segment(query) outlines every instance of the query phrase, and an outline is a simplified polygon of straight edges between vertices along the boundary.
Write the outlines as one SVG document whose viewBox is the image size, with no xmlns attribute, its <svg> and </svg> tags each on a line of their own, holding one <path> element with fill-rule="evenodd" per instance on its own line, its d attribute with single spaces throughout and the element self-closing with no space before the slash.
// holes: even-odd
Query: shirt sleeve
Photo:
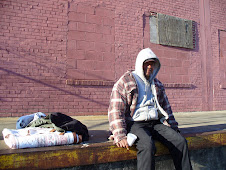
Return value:
<svg viewBox="0 0 226 170">
<path fill-rule="evenodd" d="M 126 126 L 125 118 L 126 102 L 126 98 L 124 93 L 123 95 L 123 86 L 121 86 L 118 84 L 114 86 L 111 94 L 110 103 L 108 111 L 108 116 L 110 129 L 112 133 L 114 138 L 114 142 L 116 143 L 120 141 L 124 138 L 125 138 L 127 133 Z"/>
<path fill-rule="evenodd" d="M 168 115 L 169 117 L 167 121 L 168 121 L 168 122 L 174 130 L 178 130 L 178 122 L 176 121 L 172 111 L 171 106 L 169 102 L 168 98 L 166 94 L 164 86 L 160 83 L 162 82 L 159 82 L 157 83 L 159 87 L 158 90 L 158 100 L 160 105 Z"/>
</svg>

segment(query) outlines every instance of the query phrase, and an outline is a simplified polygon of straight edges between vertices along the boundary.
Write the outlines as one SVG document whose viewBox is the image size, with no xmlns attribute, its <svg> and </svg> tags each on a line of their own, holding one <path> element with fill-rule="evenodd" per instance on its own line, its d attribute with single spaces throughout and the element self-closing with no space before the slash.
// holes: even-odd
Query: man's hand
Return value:
<svg viewBox="0 0 226 170">
<path fill-rule="evenodd" d="M 127 148 L 128 151 L 129 149 L 129 145 L 128 147 L 127 139 L 125 138 L 123 139 L 117 143 L 115 144 L 119 147 Z"/>
<path fill-rule="evenodd" d="M 168 123 L 165 119 L 163 122 L 163 124 L 169 127 L 171 127 L 169 123 L 168 125 Z"/>
</svg>

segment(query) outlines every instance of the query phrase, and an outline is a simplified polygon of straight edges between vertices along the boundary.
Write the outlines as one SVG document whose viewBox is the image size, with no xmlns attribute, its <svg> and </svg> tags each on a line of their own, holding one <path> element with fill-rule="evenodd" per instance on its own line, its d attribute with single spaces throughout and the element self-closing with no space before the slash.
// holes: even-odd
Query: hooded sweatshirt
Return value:
<svg viewBox="0 0 226 170">
<path fill-rule="evenodd" d="M 158 58 L 150 48 L 146 48 L 146 49 L 141 50 L 138 55 L 136 60 L 135 69 L 132 73 L 137 83 L 138 87 L 138 99 L 136 107 L 134 114 L 132 118 L 135 121 L 140 121 L 155 120 L 159 119 L 159 113 L 161 118 L 160 120 L 163 121 L 164 119 L 168 119 L 168 115 L 161 107 L 158 102 L 157 98 L 156 89 L 154 83 L 154 79 L 159 71 L 161 66 L 160 62 Z M 143 68 L 143 63 L 149 60 L 154 60 L 153 71 L 148 80 L 146 79 Z"/>
<path fill-rule="evenodd" d="M 135 68 L 135 72 L 128 71 L 123 75 L 121 77 L 114 85 L 112 89 L 108 111 L 109 127 L 113 135 L 114 141 L 116 143 L 126 137 L 127 131 L 127 121 L 131 121 L 131 119 L 135 118 L 134 113 L 142 107 L 138 106 L 146 104 L 149 106 L 153 106 L 153 100 L 154 102 L 154 106 L 158 113 L 158 117 L 162 123 L 164 119 L 168 119 L 167 121 L 173 129 L 178 130 L 178 124 L 175 119 L 169 102 L 163 85 L 159 80 L 155 78 L 160 68 L 160 63 L 158 59 L 154 53 L 149 49 L 144 49 L 138 54 Z M 144 76 L 142 67 L 144 61 L 151 58 L 155 58 L 156 64 L 154 71 L 149 80 L 146 80 L 145 76 Z M 141 92 L 140 88 L 138 83 L 142 84 L 146 89 Z M 147 91 L 147 99 L 142 98 L 142 92 L 144 95 Z M 136 75 L 140 80 L 137 81 Z M 138 103 L 138 97 L 139 98 L 139 105 Z M 150 103 L 147 102 L 150 101 Z"/>
</svg>

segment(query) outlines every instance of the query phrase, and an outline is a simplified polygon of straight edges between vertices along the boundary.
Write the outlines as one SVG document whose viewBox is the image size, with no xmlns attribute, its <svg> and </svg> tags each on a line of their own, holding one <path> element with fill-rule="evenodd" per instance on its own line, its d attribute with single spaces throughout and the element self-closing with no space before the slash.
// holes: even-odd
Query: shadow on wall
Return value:
<svg viewBox="0 0 226 170">
<path fill-rule="evenodd" d="M 16 52 L 13 48 L 4 47 L 1 43 L 0 45 L 0 50 L 2 50 L 9 54 L 14 54 L 12 55 L 17 56 L 18 59 L 24 59 L 27 61 L 33 63 L 31 64 L 36 64 L 33 66 L 40 66 L 41 68 L 45 68 L 47 72 L 50 72 L 58 77 L 69 78 L 73 78 L 67 75 L 66 76 L 67 68 L 67 62 L 65 57 L 65 62 L 59 62 L 61 61 L 51 59 L 46 57 L 42 57 L 32 54 L 30 53 L 32 52 L 23 51 L 19 51 L 25 54 L 23 55 L 19 55 L 17 50 Z M 94 79 L 109 80 L 106 78 L 103 79 L 103 77 L 93 74 L 90 72 L 85 74 L 89 75 L 87 76 L 94 77 Z M 14 65 L 16 63 L 14 62 L 7 61 L 6 63 Z M 42 63 L 51 63 L 51 67 L 48 66 Z M 82 73 L 80 70 L 72 70 L 75 72 Z M 26 65 L 26 67 L 32 67 L 32 65 Z M 38 63 L 37 60 L 40 60 Z M 1 61 L 4 62 L 6 62 L 6 61 Z M 32 58 L 34 59 L 29 59 Z M 27 54 L 27 58 L 26 56 Z M 15 48 L 16 50 L 16 47 Z"/>
<path fill-rule="evenodd" d="M 92 102 L 99 104 L 99 105 L 108 106 L 107 104 L 104 104 L 100 102 L 93 100 L 89 98 L 87 98 L 77 94 L 71 92 L 58 87 L 54 86 L 50 84 L 48 84 L 42 81 L 34 79 L 35 78 L 31 78 L 21 74 L 8 70 L 1 67 L 0 66 L 0 70 L 1 70 L 10 74 L 12 74 L 16 76 L 24 78 L 32 81 L 46 86 L 49 87 L 53 88 L 53 89 L 61 91 L 67 94 L 75 96 L 89 101 Z"/>
<path fill-rule="evenodd" d="M 3 67 L 4 66 L 0 66 L 0 70 L 8 74 L 12 74 L 12 75 L 26 79 L 43 85 L 54 89 L 65 93 L 66 94 L 75 96 L 88 101 L 91 102 L 93 102 L 100 105 L 108 107 L 107 106 L 109 105 L 98 101 L 88 98 L 72 92 L 58 87 L 51 84 L 46 83 L 43 81 L 27 76 L 20 73 L 15 72 Z M 35 64 L 34 67 L 38 65 L 39 66 L 48 69 L 47 73 L 48 72 L 50 72 L 58 77 L 62 77 L 65 78 L 65 71 L 61 68 L 57 66 L 49 67 L 36 61 L 32 61 L 34 60 L 38 60 L 36 56 L 29 54 L 28 55 L 34 58 L 33 59 L 33 60 L 24 57 L 24 56 L 16 54 L 16 51 L 10 50 L 8 48 L 0 47 L 0 50 L 3 50 L 9 54 L 12 54 L 16 56 L 20 59 L 22 58 L 33 64 Z M 56 62 L 56 61 L 48 59 L 45 58 L 42 62 L 47 63 L 53 63 L 65 65 L 65 63 Z M 1 60 L 1 64 L 2 62 L 3 64 L 7 62 L 10 65 L 16 65 L 15 62 L 13 62 Z M 5 101 L 4 99 L 0 98 L 0 101 Z M 33 67 L 32 65 L 28 65 L 29 68 Z M 36 68 L 31 68 L 34 69 Z M 40 74 L 41 76 L 41 73 Z"/>
<path fill-rule="evenodd" d="M 30 65 L 27 65 L 25 66 L 31 68 L 33 66 L 38 67 L 36 66 L 40 66 L 40 68 L 44 68 L 48 70 L 50 72 L 56 75 L 56 76 L 60 76 L 64 77 L 65 75 L 65 71 L 61 68 L 63 67 L 55 66 L 60 64 L 65 65 L 65 63 L 45 57 L 41 57 L 33 54 L 30 53 L 32 52 L 22 51 L 17 51 L 13 50 L 18 48 L 16 47 L 11 47 L 11 48 L 3 46 L 4 45 L 0 44 L 1 45 L 0 50 L 2 50 L 6 52 L 8 54 L 12 54 L 17 57 L 17 58 L 21 60 L 22 59 L 26 60 L 26 61 L 30 62 Z M 50 67 L 49 67 L 41 63 L 50 63 L 55 65 Z M 8 64 L 10 64 L 14 65 L 16 63 L 14 62 L 7 61 Z M 24 53 L 24 55 L 19 55 L 18 52 Z M 10 46 L 12 45 L 7 45 Z M 38 61 L 40 62 L 37 62 Z M 35 65 L 32 65 L 33 64 Z"/>
</svg>

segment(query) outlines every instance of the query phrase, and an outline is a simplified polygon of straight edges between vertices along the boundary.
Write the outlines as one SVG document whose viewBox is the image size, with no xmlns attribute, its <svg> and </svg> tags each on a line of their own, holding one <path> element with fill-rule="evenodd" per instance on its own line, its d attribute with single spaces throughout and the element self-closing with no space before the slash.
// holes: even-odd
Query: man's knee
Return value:
<svg viewBox="0 0 226 170">
<path fill-rule="evenodd" d="M 138 151 L 141 151 L 148 152 L 153 155 L 156 153 L 156 148 L 154 142 L 155 141 L 151 141 L 147 140 L 149 141 L 142 142 L 142 144 L 138 145 L 137 146 Z"/>
<path fill-rule="evenodd" d="M 177 141 L 178 145 L 178 146 L 185 147 L 187 147 L 187 140 L 181 135 L 180 134 Z"/>
</svg>

